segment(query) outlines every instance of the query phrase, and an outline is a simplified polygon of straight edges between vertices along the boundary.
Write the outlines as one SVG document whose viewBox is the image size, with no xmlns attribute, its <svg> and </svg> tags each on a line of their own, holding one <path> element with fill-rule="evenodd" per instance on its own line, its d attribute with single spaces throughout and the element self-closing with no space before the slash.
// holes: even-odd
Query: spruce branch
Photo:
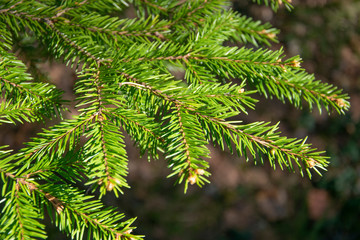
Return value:
<svg viewBox="0 0 360 240">
<path fill-rule="evenodd" d="M 218 117 L 212 117 L 202 114 L 200 109 L 194 109 L 192 105 L 188 105 L 163 93 L 159 90 L 155 90 L 148 86 L 135 83 L 122 83 L 142 89 L 149 89 L 152 91 L 158 96 L 173 103 L 178 109 L 180 104 L 188 110 L 201 117 L 223 125 L 234 134 L 238 134 L 239 140 L 232 140 L 237 146 L 239 155 L 246 154 L 246 150 L 242 148 L 242 144 L 248 148 L 255 159 L 263 154 L 269 156 L 271 165 L 275 168 L 275 159 L 278 159 L 278 163 L 282 169 L 283 163 L 290 171 L 295 171 L 293 165 L 293 161 L 298 164 L 300 172 L 302 175 L 304 168 L 311 177 L 309 169 L 314 167 L 314 165 L 320 168 L 323 168 L 327 166 L 327 162 L 321 154 L 324 152 L 315 152 L 316 149 L 311 149 L 308 145 L 303 142 L 300 144 L 294 139 L 281 138 L 275 132 L 278 127 L 266 127 L 266 125 L 256 124 L 254 126 L 246 125 L 242 127 L 225 123 Z M 184 140 L 185 150 L 185 158 L 189 166 L 189 155 L 186 146 L 189 146 Z M 211 139 L 211 132 L 207 139 L 210 140 L 220 139 L 220 135 L 215 135 L 217 138 Z M 221 131 L 223 136 L 226 136 L 225 131 L 217 127 L 216 132 Z M 230 139 L 234 139 L 234 136 L 228 136 L 228 145 L 231 149 Z M 170 126 L 168 132 L 175 132 L 175 127 Z M 185 139 L 184 129 L 180 129 L 181 136 Z M 257 132 L 246 132 L 256 127 Z M 272 138 L 280 138 L 280 140 L 278 141 L 268 140 Z M 303 166 L 298 163 L 299 158 L 304 162 Z M 170 156 L 173 157 L 169 148 L 166 152 L 170 153 Z M 189 179 L 193 179 L 193 175 L 189 175 Z M 203 125 L 204 129 L 210 128 Z M 174 153 L 178 154 L 180 151 L 178 150 Z M 181 119 L 181 118 L 178 112 L 178 118 Z M 257 135 L 259 134 L 264 136 L 259 137 Z M 218 145 L 224 147 L 222 143 Z M 243 128 L 246 130 L 238 130 Z M 179 172 L 174 172 L 172 175 Z M 227 117 L 223 117 L 224 120 Z"/>
<path fill-rule="evenodd" d="M 308 102 L 310 109 L 315 102 L 320 112 L 323 105 L 328 112 L 331 105 L 337 112 L 342 113 L 349 108 L 349 103 L 346 101 L 347 97 L 342 94 L 340 90 L 330 84 L 322 83 L 315 79 L 313 75 L 307 73 L 299 68 L 300 64 L 300 59 L 296 57 L 285 60 L 281 60 L 282 56 L 282 51 L 270 51 L 260 50 L 253 52 L 243 48 L 238 50 L 234 49 L 227 49 L 226 53 L 224 49 L 218 51 L 224 51 L 225 55 L 230 55 L 231 57 L 226 56 L 222 57 L 214 57 L 192 56 L 195 60 L 203 62 L 204 65 L 212 71 L 223 67 L 223 71 L 218 71 L 220 76 L 229 79 L 229 75 L 233 77 L 239 77 L 248 79 L 250 84 L 257 88 L 258 91 L 266 96 L 269 94 L 274 96 L 281 100 L 288 99 L 295 107 L 300 107 L 302 99 Z M 243 55 L 248 56 L 252 55 L 251 60 L 247 59 L 240 59 Z"/>
<path fill-rule="evenodd" d="M 186 75 L 188 79 L 201 84 L 206 79 L 212 79 L 211 75 L 205 75 L 207 72 L 211 73 L 215 72 L 223 78 L 237 77 L 248 79 L 248 83 L 254 86 L 258 91 L 266 96 L 274 96 L 281 100 L 286 99 L 297 107 L 301 107 L 301 100 L 307 101 L 310 107 L 315 103 L 320 112 L 323 105 L 328 112 L 330 106 L 340 113 L 343 113 L 349 106 L 345 96 L 334 86 L 315 80 L 314 76 L 300 69 L 300 60 L 297 56 L 283 61 L 283 51 L 272 51 L 261 49 L 254 51 L 244 48 L 239 49 L 235 48 L 221 47 L 211 48 L 203 47 L 197 52 L 189 50 L 195 46 L 188 45 L 175 48 L 165 44 L 157 48 L 161 47 L 161 51 L 146 52 L 146 56 L 135 56 L 139 58 L 121 59 L 117 61 L 127 62 L 132 61 L 147 61 L 151 62 L 156 61 L 168 61 L 172 62 L 183 61 L 188 67 L 190 74 Z M 201 70 L 195 71 L 191 63 L 195 61 L 197 66 L 203 66 L 207 71 L 201 79 L 199 74 Z M 175 51 L 182 54 L 178 55 L 173 54 Z M 195 77 L 190 76 L 195 74 Z M 163 56 L 156 56 L 161 54 Z"/>
<path fill-rule="evenodd" d="M 140 0 L 138 1 L 134 1 L 139 3 L 137 3 L 139 7 L 143 5 L 145 5 L 151 8 L 152 9 L 154 9 L 161 12 L 166 13 L 168 11 L 167 8 L 165 8 L 159 5 L 155 4 L 150 1 L 146 0 Z"/>
<path fill-rule="evenodd" d="M 223 1 L 216 1 L 198 0 L 191 2 L 191 3 L 187 1 L 183 4 L 176 7 L 181 9 L 177 9 L 177 10 L 172 17 L 173 21 L 172 20 L 171 26 L 175 26 L 176 27 L 178 25 L 185 24 L 188 26 L 195 26 L 195 24 L 199 24 L 204 19 L 207 14 L 213 14 L 218 11 L 221 11 L 221 4 L 225 4 L 225 2 Z"/>
<path fill-rule="evenodd" d="M 8 4 L 11 6 L 2 7 L 4 8 L 0 10 L 0 14 L 7 12 L 13 9 L 18 5 L 23 3 L 25 1 L 21 0 L 19 1 L 15 2 L 17 3 L 12 3 L 12 2 L 11 0 Z M 13 5 L 10 5 L 11 4 Z"/>
<path fill-rule="evenodd" d="M 184 183 L 186 192 L 189 184 L 205 185 L 210 177 L 207 144 L 212 143 L 257 163 L 268 159 L 272 167 L 286 168 L 290 171 L 311 174 L 327 167 L 329 159 L 305 140 L 282 137 L 278 131 L 278 124 L 259 122 L 244 124 L 242 120 L 230 121 L 233 116 L 241 119 L 248 109 L 254 109 L 257 102 L 253 94 L 260 93 L 270 98 L 275 97 L 301 108 L 306 102 L 328 112 L 334 109 L 341 114 L 349 108 L 348 96 L 332 85 L 320 82 L 300 67 L 301 60 L 298 56 L 286 58 L 282 50 L 276 51 L 263 48 L 227 47 L 223 45 L 228 40 L 243 44 L 250 43 L 257 47 L 275 42 L 278 31 L 269 24 L 264 24 L 225 8 L 229 2 L 218 0 L 174 1 L 133 0 L 128 2 L 121 0 L 69 0 L 60 2 L 50 1 L 16 1 L 0 2 L 0 79 L 1 91 L 0 122 L 4 124 L 16 124 L 60 117 L 61 122 L 43 130 L 16 153 L 0 146 L 0 170 L 2 185 L 3 213 L 0 219 L 0 236 L 5 239 L 47 238 L 41 221 L 45 209 L 59 229 L 75 239 L 138 239 L 142 237 L 130 233 L 134 219 L 126 220 L 114 208 L 105 208 L 100 201 L 78 189 L 77 185 L 84 184 L 101 196 L 113 192 L 117 196 L 127 187 L 128 159 L 125 149 L 124 131 L 128 133 L 143 155 L 157 159 L 162 152 L 171 170 L 169 177 L 177 175 L 177 183 Z M 66 110 L 61 92 L 53 85 L 36 81 L 16 55 L 12 53 L 12 46 L 24 36 L 34 36 L 47 48 L 54 58 L 73 68 L 77 77 L 75 85 L 76 105 L 79 114 L 70 119 L 61 119 L 61 112 Z M 291 8 L 290 0 L 256 0 L 277 9 L 281 5 Z M 119 18 L 131 2 L 135 6 L 137 15 L 134 19 Z"/>
<path fill-rule="evenodd" d="M 102 239 L 111 237 L 113 239 L 126 239 L 130 237 L 134 239 L 139 239 L 142 237 L 129 234 L 133 228 L 129 225 L 135 220 L 133 219 L 122 222 L 123 214 L 118 214 L 114 208 L 106 208 L 97 200 L 91 200 L 92 196 L 87 196 L 82 193 L 71 186 L 58 184 L 45 184 L 39 185 L 38 183 L 21 178 L 16 178 L 14 174 L 5 173 L 6 177 L 11 179 L 16 190 L 15 195 L 16 206 L 15 211 L 17 215 L 17 222 L 7 222 L 6 219 L 2 219 L 6 227 L 16 227 L 21 231 L 14 231 L 15 234 L 9 236 L 3 239 L 11 239 L 16 233 L 19 239 L 25 239 L 29 237 L 38 237 L 42 238 L 46 237 L 44 230 L 44 226 L 39 223 L 35 226 L 41 226 L 36 228 L 32 226 L 31 219 L 41 218 L 38 209 L 42 208 L 38 205 L 44 205 L 49 212 L 50 216 L 53 216 L 53 209 L 56 215 L 53 220 L 61 229 L 76 239 L 83 239 L 85 235 L 85 227 L 88 229 L 87 238 Z M 73 226 L 69 228 L 68 222 L 74 222 Z M 24 209 L 23 204 L 26 204 L 27 209 Z M 2 211 L 9 211 L 10 209 L 6 208 Z M 32 202 L 24 202 L 27 199 Z M 23 216 L 30 213 L 33 215 Z M 32 208 L 28 207 L 33 204 Z M 12 206 L 8 203 L 7 206 Z"/>
<path fill-rule="evenodd" d="M 90 34 L 97 35 L 99 39 L 103 39 L 105 44 L 109 45 L 116 44 L 122 45 L 136 42 L 136 40 L 146 42 L 153 39 L 165 40 L 164 35 L 169 31 L 166 27 L 167 21 L 160 21 L 156 18 L 140 19 L 136 21 L 133 19 L 119 19 L 114 17 L 112 18 L 96 14 L 91 14 L 86 19 L 80 18 L 75 14 L 71 21 L 66 19 L 61 22 L 61 20 L 56 21 L 57 25 L 64 29 L 68 29 L 69 26 L 74 27 L 74 31 L 85 30 Z M 133 38 L 137 39 L 134 41 L 131 39 Z M 100 18 L 101 22 L 98 22 Z"/>
<path fill-rule="evenodd" d="M 61 99 L 62 91 L 57 90 L 55 86 L 47 83 L 40 83 L 32 82 L 32 78 L 26 71 L 25 65 L 12 54 L 5 52 L 0 58 L 0 81 L 2 92 L 1 97 L 8 100 L 2 107 L 5 111 L 5 106 L 11 107 L 12 109 L 18 113 L 12 112 L 14 113 L 9 112 L 4 117 L 12 122 L 11 118 L 16 116 L 16 121 L 22 119 L 28 121 L 30 121 L 29 117 L 33 115 L 31 112 L 36 113 L 38 121 L 44 117 L 51 118 L 55 115 L 61 117 L 61 112 L 67 109 L 63 104 L 66 102 Z M 33 104 L 32 110 L 27 113 L 19 109 Z"/>
<path fill-rule="evenodd" d="M 313 169 L 320 174 L 316 167 L 323 169 L 328 165 L 327 157 L 323 156 L 323 151 L 316 152 L 316 149 L 311 148 L 311 144 L 305 144 L 305 140 L 297 139 L 289 139 L 285 137 L 279 137 L 279 133 L 276 133 L 277 125 L 273 126 L 268 126 L 269 123 L 257 122 L 245 125 L 234 125 L 223 120 L 211 117 L 205 115 L 197 114 L 201 120 L 203 126 L 211 129 L 209 132 L 207 137 L 219 145 L 224 149 L 224 142 L 230 150 L 234 152 L 231 142 L 236 145 L 236 150 L 239 156 L 245 156 L 248 160 L 247 153 L 247 149 L 255 160 L 259 159 L 263 162 L 263 158 L 258 156 L 264 155 L 268 156 L 271 165 L 275 170 L 276 166 L 276 160 L 281 169 L 283 169 L 283 164 L 288 169 L 295 172 L 293 161 L 297 165 L 302 176 L 305 169 L 310 177 L 311 177 L 310 169 Z M 224 135 L 224 140 L 219 141 L 218 134 Z M 302 164 L 298 161 L 301 160 Z"/>
<path fill-rule="evenodd" d="M 207 71 L 204 67 L 200 66 L 199 66 L 192 61 L 190 61 L 186 59 L 184 59 L 185 67 L 186 70 L 184 78 L 190 83 L 198 84 L 202 84 L 206 81 L 216 80 L 215 79 L 215 75 L 214 75 L 209 71 Z"/>
<path fill-rule="evenodd" d="M 34 138 L 32 142 L 28 142 L 26 147 L 13 156 L 21 160 L 16 164 L 21 168 L 17 171 L 17 175 L 23 175 L 30 171 L 31 172 L 39 170 L 43 168 L 53 161 L 61 156 L 68 151 L 74 149 L 77 145 L 85 127 L 98 115 L 94 114 L 89 116 L 80 116 L 72 120 L 66 120 L 44 131 L 40 134 L 37 135 L 40 137 Z M 48 155 L 47 161 L 41 161 L 40 159 L 44 158 Z"/>
<path fill-rule="evenodd" d="M 119 0 L 104 0 L 100 1 L 92 0 L 85 0 L 81 1 L 75 0 L 70 0 L 72 1 L 67 1 L 60 6 L 60 12 L 57 8 L 57 12 L 61 13 L 61 15 L 65 15 L 69 14 L 70 15 L 74 12 L 78 12 L 78 14 L 84 14 L 91 13 L 95 11 L 99 12 L 104 15 L 108 15 L 115 10 L 120 12 L 121 11 L 128 7 L 129 5 L 127 1 Z M 54 15 L 54 18 L 56 18 L 56 15 Z M 61 12 L 64 11 L 64 13 Z"/>
<path fill-rule="evenodd" d="M 9 102 L 2 102 L 0 108 L 0 124 L 3 123 L 9 123 L 16 124 L 16 120 L 17 121 L 21 123 L 24 121 L 29 122 L 33 122 L 37 121 L 42 118 L 40 117 L 39 117 L 37 112 L 33 110 L 32 106 L 33 105 L 29 103 L 25 104 L 18 103 L 12 104 L 10 100 Z"/>
<path fill-rule="evenodd" d="M 186 177 L 184 191 L 187 192 L 188 183 L 193 184 L 197 183 L 200 186 L 209 181 L 204 178 L 197 176 L 202 175 L 208 176 L 210 175 L 205 169 L 209 167 L 208 162 L 202 159 L 205 158 L 209 158 L 209 150 L 204 146 L 208 143 L 203 136 L 203 133 L 196 118 L 192 115 L 185 112 L 179 105 L 175 105 L 174 110 L 177 113 L 170 117 L 168 122 L 163 129 L 164 134 L 161 136 L 167 139 L 167 142 L 165 146 L 166 158 L 169 159 L 170 165 L 174 172 L 168 176 L 170 177 L 179 174 L 178 182 L 181 183 Z M 201 175 L 197 173 L 201 171 Z M 165 117 L 164 121 L 168 120 Z"/>
<path fill-rule="evenodd" d="M 314 156 L 318 156 L 323 152 L 316 152 L 311 155 L 313 157 L 309 157 L 305 154 L 308 154 L 316 149 L 309 149 L 309 146 L 302 144 L 298 146 L 293 144 L 296 144 L 295 139 L 291 139 L 281 138 L 281 140 L 277 142 L 268 139 L 266 132 L 272 133 L 276 130 L 276 126 L 269 128 L 264 125 L 256 125 L 258 132 L 254 134 L 265 134 L 264 137 L 258 137 L 247 133 L 246 130 L 250 130 L 249 126 L 244 126 L 245 131 L 239 130 L 240 126 L 233 126 L 222 122 L 221 118 L 217 117 L 212 117 L 201 114 L 201 109 L 194 109 L 192 105 L 188 105 L 163 93 L 159 90 L 155 90 L 148 86 L 135 83 L 127 83 L 128 85 L 138 87 L 141 89 L 150 89 L 158 96 L 173 103 L 179 109 L 179 104 L 195 114 L 203 118 L 214 121 L 218 124 L 223 124 L 234 133 L 242 135 L 242 139 L 239 140 L 240 142 L 245 141 L 244 145 L 252 150 L 249 150 L 255 159 L 257 156 L 253 146 L 259 148 L 261 152 L 265 153 L 277 154 L 277 158 L 282 160 L 278 162 L 282 169 L 282 163 L 290 170 L 294 171 L 291 160 L 296 162 L 300 159 L 304 160 L 305 166 L 304 168 L 299 165 L 300 171 L 303 175 L 302 168 L 306 169 L 314 164 L 319 164 L 320 167 L 326 167 L 327 163 L 321 155 L 318 160 L 314 159 Z M 189 163 L 189 155 L 186 150 L 188 145 L 184 141 L 187 163 Z M 174 127 L 170 126 L 168 132 L 175 132 Z M 179 129 L 180 133 L 182 133 L 184 140 L 184 129 Z M 241 151 L 241 143 L 238 142 L 237 145 Z M 277 145 L 281 142 L 288 142 L 284 145 Z M 214 139 L 207 137 L 213 141 L 216 139 L 220 139 L 220 136 Z M 279 137 L 276 133 L 272 138 L 277 138 Z M 275 168 L 274 161 L 271 165 Z M 178 112 L 178 118 L 181 119 L 181 118 Z M 246 150 L 242 150 L 246 155 Z M 228 139 L 233 139 L 233 137 L 229 137 Z M 245 144 L 250 142 L 254 144 Z M 166 151 L 170 153 L 172 151 L 168 150 Z M 216 131 L 220 131 L 219 127 Z M 179 153 L 179 151 L 175 151 L 173 152 Z M 179 124 L 180 128 L 183 125 Z M 226 116 L 222 118 L 226 119 Z M 240 153 L 239 155 L 244 155 Z"/>
<path fill-rule="evenodd" d="M 57 9 L 58 13 L 52 17 L 53 19 L 58 18 L 70 11 L 80 7 L 84 5 L 89 3 L 89 0 L 84 0 L 80 2 L 74 2 L 74 5 L 70 6 L 68 5 L 60 6 L 60 9 Z"/>
<path fill-rule="evenodd" d="M 123 142 L 123 137 L 120 133 L 118 127 L 109 121 L 105 114 L 98 117 L 97 121 L 89 126 L 86 135 L 90 136 L 84 147 L 85 153 L 86 151 L 84 162 L 87 166 L 88 171 L 86 175 L 88 176 L 89 180 L 87 184 L 92 186 L 93 189 L 100 185 L 101 186 L 100 191 L 102 195 L 105 195 L 106 191 L 114 191 L 115 194 L 122 193 L 121 187 L 129 187 L 126 181 L 125 177 L 127 173 L 127 157 Z"/>
<path fill-rule="evenodd" d="M 41 209 L 38 205 L 32 193 L 33 185 L 29 184 L 21 179 L 17 179 L 13 174 L 7 173 L 1 167 L 0 170 L 4 184 L 2 194 L 2 201 L 5 201 L 5 206 L 2 210 L 2 216 L 0 219 L 0 223 L 2 227 L 0 231 L 0 236 L 4 239 L 8 240 L 13 239 L 17 239 L 46 238 L 45 226 L 37 220 L 42 219 Z M 4 191 L 5 189 L 9 191 Z"/>
<path fill-rule="evenodd" d="M 260 42 L 270 46 L 270 41 L 274 42 L 278 42 L 276 35 L 280 32 L 276 29 L 271 27 L 272 26 L 268 23 L 261 24 L 260 21 L 255 21 L 251 18 L 245 16 L 235 15 L 237 20 L 237 24 L 235 27 L 237 35 L 233 36 L 234 39 L 240 42 L 247 43 L 251 43 L 258 47 Z"/>
<path fill-rule="evenodd" d="M 292 0 L 253 0 L 253 2 L 256 2 L 258 4 L 266 4 L 264 5 L 269 6 L 275 11 L 277 11 L 279 7 L 283 5 L 289 10 L 290 10 L 294 7 L 291 4 Z"/>
<path fill-rule="evenodd" d="M 150 117 L 133 110 L 124 108 L 120 110 L 116 109 L 109 113 L 109 117 L 111 117 L 113 122 L 115 122 L 117 126 L 123 127 L 132 138 L 139 146 L 141 155 L 145 154 L 145 151 L 148 151 L 149 157 L 158 158 L 158 151 L 163 152 L 162 148 L 165 141 L 161 136 L 160 131 L 160 127 L 153 117 Z"/>
<path fill-rule="evenodd" d="M 206 19 L 203 28 L 196 33 L 198 34 L 196 38 L 209 43 L 220 45 L 225 41 L 229 39 L 235 42 L 240 42 L 245 44 L 250 43 L 258 47 L 260 43 L 263 44 L 270 45 L 270 41 L 277 42 L 276 35 L 279 31 L 276 29 L 271 27 L 270 23 L 263 24 L 259 21 L 255 21 L 251 18 L 245 17 L 247 16 L 242 16 L 235 12 L 230 11 L 226 12 L 220 12 Z"/>
<path fill-rule="evenodd" d="M 75 239 L 93 238 L 94 239 L 141 239 L 142 236 L 137 236 L 130 233 L 134 228 L 130 226 L 134 221 L 136 219 L 123 220 L 124 215 L 117 212 L 115 208 L 106 208 L 100 201 L 95 199 L 91 196 L 86 195 L 82 192 L 72 187 L 59 185 L 54 189 L 49 189 L 49 193 L 56 191 L 56 195 L 62 192 L 58 190 L 64 189 L 62 193 L 58 198 L 62 200 L 64 208 L 61 211 L 54 215 L 52 220 L 61 230 L 66 232 Z M 48 212 L 53 212 L 52 208 L 56 209 L 54 205 L 47 206 Z M 73 222 L 74 226 L 69 228 L 68 222 Z M 48 189 L 49 185 L 43 187 Z M 87 234 L 85 231 L 87 228 Z"/>
</svg>

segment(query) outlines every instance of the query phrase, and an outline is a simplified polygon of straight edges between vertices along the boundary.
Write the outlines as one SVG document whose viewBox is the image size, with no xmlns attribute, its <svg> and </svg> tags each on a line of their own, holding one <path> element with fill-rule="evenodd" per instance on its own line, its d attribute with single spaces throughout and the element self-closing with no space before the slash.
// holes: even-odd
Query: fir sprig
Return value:
<svg viewBox="0 0 360 240">
<path fill-rule="evenodd" d="M 304 107 L 304 102 L 330 113 L 332 108 L 341 114 L 349 108 L 348 96 L 332 85 L 321 82 L 301 68 L 301 59 L 297 56 L 287 58 L 282 50 L 269 50 L 264 46 L 276 41 L 278 30 L 228 9 L 230 3 L 220 0 L 173 1 L 137 0 L 130 1 L 118 0 L 96 1 L 92 0 L 38 1 L 0 1 L 0 80 L 2 96 L 0 110 L 0 123 L 5 124 L 18 124 L 56 118 L 61 122 L 42 130 L 19 151 L 13 152 L 7 147 L 0 147 L 0 169 L 2 185 L 2 216 L 0 220 L 0 236 L 4 239 L 47 238 L 42 221 L 44 214 L 50 215 L 54 224 L 73 239 L 139 239 L 143 236 L 131 234 L 133 218 L 127 221 L 114 208 L 107 208 L 97 199 L 78 188 L 82 183 L 100 197 L 113 191 L 117 197 L 127 187 L 128 159 L 125 149 L 123 130 L 133 139 L 142 155 L 157 159 L 164 156 L 177 183 L 183 183 L 186 192 L 190 184 L 201 186 L 209 182 L 208 144 L 212 143 L 257 163 L 268 160 L 271 166 L 310 176 L 313 170 L 320 174 L 328 166 L 328 158 L 304 140 L 284 137 L 278 131 L 278 125 L 263 122 L 243 123 L 241 117 L 256 106 L 255 92 L 289 102 L 296 107 Z M 27 68 L 12 51 L 16 41 L 27 35 L 35 36 L 54 58 L 73 68 L 77 77 L 74 89 L 78 114 L 69 119 L 61 119 L 66 106 L 61 93 L 54 85 L 40 81 L 28 73 Z M 276 9 L 282 5 L 291 8 L 289 0 L 257 0 Z M 137 17 L 130 19 L 119 17 L 132 3 Z M 240 43 L 242 47 L 224 47 L 226 40 Z M 255 45 L 256 50 L 249 48 L 249 44 Z M 241 120 L 235 121 L 228 120 L 236 117 Z"/>
</svg>

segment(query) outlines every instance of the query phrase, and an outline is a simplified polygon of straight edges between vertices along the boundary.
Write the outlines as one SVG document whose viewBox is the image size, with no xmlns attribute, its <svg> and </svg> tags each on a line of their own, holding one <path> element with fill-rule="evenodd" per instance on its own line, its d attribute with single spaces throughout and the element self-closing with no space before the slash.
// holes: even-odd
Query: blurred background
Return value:
<svg viewBox="0 0 360 240">
<path fill-rule="evenodd" d="M 250 111 L 248 116 L 240 116 L 245 122 L 262 121 L 281 122 L 280 129 L 284 136 L 300 138 L 309 137 L 308 141 L 321 150 L 326 150 L 331 162 L 327 172 L 323 172 L 323 177 L 316 176 L 311 180 L 289 172 L 271 169 L 268 163 L 263 166 L 254 166 L 252 162 L 246 163 L 243 159 L 210 147 L 213 156 L 210 160 L 211 183 L 202 188 L 191 186 L 187 194 L 183 194 L 183 185 L 174 185 L 174 178 L 165 178 L 170 172 L 164 160 L 148 162 L 146 158 L 140 158 L 130 139 L 127 137 L 130 172 L 128 179 L 131 189 L 126 189 L 124 195 L 118 199 L 108 195 L 104 199 L 107 204 L 116 206 L 129 218 L 137 216 L 135 233 L 146 235 L 147 240 L 185 240 L 206 239 L 210 240 L 295 239 L 322 239 L 341 240 L 360 239 L 360 151 L 360 1 L 352 0 L 293 0 L 294 9 L 290 12 L 281 7 L 275 14 L 269 7 L 255 5 L 249 0 L 233 0 L 233 9 L 264 22 L 268 21 L 281 31 L 278 44 L 273 44 L 272 49 L 278 49 L 283 46 L 287 56 L 300 55 L 303 59 L 302 66 L 321 80 L 338 86 L 350 95 L 351 110 L 341 117 L 335 112 L 330 115 L 313 110 L 311 113 L 305 104 L 302 110 L 276 100 L 267 100 L 260 96 L 255 97 L 260 100 L 256 107 L 256 111 Z M 72 88 L 76 75 L 64 66 L 49 59 L 39 43 L 21 38 L 15 48 L 19 57 L 24 60 L 34 74 L 41 76 L 49 75 L 52 82 L 65 91 L 64 97 L 69 100 L 74 99 Z M 36 134 L 44 124 L 24 124 L 20 126 L 1 125 L 0 145 L 7 144 L 16 149 L 20 148 L 23 142 Z M 49 239 L 68 239 L 52 226 L 48 224 Z"/>
</svg>

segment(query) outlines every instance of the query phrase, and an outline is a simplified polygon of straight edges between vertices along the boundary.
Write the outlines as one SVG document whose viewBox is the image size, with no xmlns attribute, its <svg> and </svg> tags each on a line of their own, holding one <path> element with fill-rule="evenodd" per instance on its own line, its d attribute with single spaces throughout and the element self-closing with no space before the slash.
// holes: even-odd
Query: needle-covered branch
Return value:
<svg viewBox="0 0 360 240">
<path fill-rule="evenodd" d="M 193 184 L 201 186 L 209 182 L 208 144 L 212 143 L 257 163 L 269 160 L 270 166 L 310 175 L 328 166 L 328 159 L 322 151 L 318 151 L 301 139 L 288 138 L 280 135 L 277 127 L 264 122 L 242 123 L 249 109 L 256 109 L 256 93 L 286 101 L 300 108 L 307 104 L 330 113 L 333 109 L 342 115 L 349 107 L 348 96 L 335 86 L 321 82 L 302 68 L 300 56 L 286 57 L 282 50 L 275 51 L 264 48 L 272 42 L 277 42 L 276 35 L 279 31 L 267 23 L 261 23 L 231 10 L 229 2 L 222 0 L 128 0 L 68 0 L 60 1 L 13 0 L 0 2 L 0 84 L 1 88 L 0 123 L 17 125 L 50 119 L 58 121 L 37 134 L 17 152 L 0 145 L 1 202 L 0 239 L 43 239 L 47 237 L 42 220 L 47 213 L 55 225 L 73 239 L 142 239 L 140 235 L 131 235 L 133 218 L 127 221 L 114 208 L 105 208 L 101 201 L 88 194 L 92 192 L 98 196 L 114 193 L 117 197 L 127 187 L 128 157 L 125 148 L 125 132 L 132 138 L 142 155 L 147 155 L 149 159 L 166 159 L 172 176 L 178 177 L 176 182 L 185 184 L 185 191 Z M 26 66 L 19 58 L 20 44 L 24 39 L 28 39 L 45 49 L 52 59 L 65 64 L 75 70 L 74 102 L 69 103 L 76 108 L 71 119 L 63 119 L 66 103 L 59 88 L 38 78 L 35 70 L 31 76 Z M 289 0 L 253 0 L 276 9 L 282 6 L 292 8 Z M 126 18 L 125 9 L 135 9 L 133 18 Z M 230 40 L 236 47 L 225 46 Z M 92 191 L 81 191 L 79 185 Z M 256 46 L 256 50 L 249 48 L 249 44 Z"/>
</svg>

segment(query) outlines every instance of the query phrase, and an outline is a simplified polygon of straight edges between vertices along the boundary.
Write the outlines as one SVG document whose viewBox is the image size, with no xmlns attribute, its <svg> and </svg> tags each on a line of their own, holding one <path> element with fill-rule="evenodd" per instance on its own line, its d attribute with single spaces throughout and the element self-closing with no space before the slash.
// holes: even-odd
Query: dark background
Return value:
<svg viewBox="0 0 360 240">
<path fill-rule="evenodd" d="M 210 160 L 211 183 L 200 189 L 194 186 L 190 187 L 187 194 L 183 194 L 183 185 L 174 185 L 174 178 L 165 178 L 170 172 L 164 160 L 149 162 L 144 158 L 140 158 L 130 139 L 127 139 L 130 171 L 128 179 L 131 189 L 126 189 L 124 195 L 118 199 L 108 195 L 104 199 L 107 204 L 118 206 L 120 211 L 125 213 L 127 217 L 139 217 L 133 225 L 138 227 L 133 233 L 146 235 L 146 239 L 172 240 L 213 239 L 227 240 L 274 239 L 360 239 L 359 219 L 360 215 L 360 49 L 360 1 L 350 0 L 292 0 L 295 8 L 290 12 L 281 7 L 275 14 L 269 7 L 255 5 L 249 0 L 234 0 L 234 8 L 241 13 L 262 21 L 270 21 L 276 28 L 280 29 L 279 44 L 273 44 L 272 49 L 278 49 L 283 46 L 287 56 L 300 55 L 303 59 L 302 66 L 319 79 L 333 84 L 341 88 L 350 95 L 351 109 L 344 115 L 319 113 L 317 109 L 310 112 L 306 105 L 300 110 L 276 100 L 267 100 L 260 96 L 255 97 L 260 100 L 256 107 L 256 111 L 250 111 L 248 117 L 240 116 L 245 122 L 260 121 L 281 122 L 280 129 L 284 136 L 302 138 L 309 136 L 308 141 L 321 150 L 326 150 L 331 159 L 331 164 L 321 178 L 315 174 L 312 180 L 279 169 L 274 172 L 266 162 L 264 166 L 254 166 L 252 162 L 246 163 L 243 159 L 210 147 L 213 156 Z M 66 99 L 73 99 L 72 86 L 75 80 L 74 73 L 62 65 L 48 59 L 45 52 L 37 42 L 21 40 L 15 48 L 19 57 L 23 59 L 34 73 L 43 76 L 49 74 L 51 81 L 64 90 Z M 44 125 L 41 124 L 25 124 L 17 126 L 1 126 L 0 144 L 7 144 L 16 149 L 20 147 Z M 50 239 L 67 239 L 56 228 L 48 226 Z"/>
</svg>

